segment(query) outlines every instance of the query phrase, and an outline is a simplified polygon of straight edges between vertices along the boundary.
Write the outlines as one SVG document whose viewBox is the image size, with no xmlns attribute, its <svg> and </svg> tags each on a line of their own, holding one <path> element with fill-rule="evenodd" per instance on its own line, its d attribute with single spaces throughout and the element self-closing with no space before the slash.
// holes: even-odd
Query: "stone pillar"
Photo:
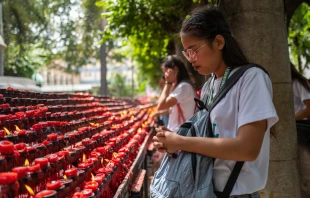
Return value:
<svg viewBox="0 0 310 198">
<path fill-rule="evenodd" d="M 266 187 L 261 193 L 261 197 L 284 198 L 297 198 L 301 197 L 300 184 L 297 166 L 297 141 L 293 103 L 292 86 L 290 73 L 286 23 L 284 12 L 284 0 L 263 0 L 259 1 L 251 0 L 228 0 L 230 1 L 219 0 L 219 7 L 226 17 L 231 29 L 232 34 L 237 40 L 250 62 L 256 63 L 265 67 L 269 72 L 273 83 L 274 103 L 280 120 L 272 130 L 276 137 L 271 137 L 271 146 L 269 175 Z"/>
</svg>

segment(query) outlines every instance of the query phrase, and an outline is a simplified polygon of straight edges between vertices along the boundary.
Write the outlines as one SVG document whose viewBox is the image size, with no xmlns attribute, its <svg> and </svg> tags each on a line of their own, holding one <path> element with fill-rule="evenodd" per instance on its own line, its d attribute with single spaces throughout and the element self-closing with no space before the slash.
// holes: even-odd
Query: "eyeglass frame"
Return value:
<svg viewBox="0 0 310 198">
<path fill-rule="evenodd" d="M 197 59 L 197 54 L 199 50 L 207 44 L 206 42 L 205 44 L 204 44 L 196 50 L 195 51 L 192 49 L 190 49 L 182 50 L 182 53 L 187 60 L 189 61 L 193 60 L 196 61 Z M 193 51 L 193 57 L 190 57 L 187 52 L 189 50 Z"/>
</svg>

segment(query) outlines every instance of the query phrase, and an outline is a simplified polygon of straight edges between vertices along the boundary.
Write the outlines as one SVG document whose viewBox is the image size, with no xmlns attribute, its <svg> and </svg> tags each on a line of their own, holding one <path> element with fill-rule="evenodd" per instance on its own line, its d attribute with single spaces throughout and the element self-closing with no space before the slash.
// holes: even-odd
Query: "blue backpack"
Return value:
<svg viewBox="0 0 310 198">
<path fill-rule="evenodd" d="M 244 163 L 245 162 L 236 162 L 231 174 L 227 182 L 223 192 L 215 192 L 214 189 L 212 179 L 214 158 L 198 154 L 181 151 L 176 158 L 170 157 L 167 155 L 164 157 L 160 167 L 155 174 L 150 189 L 151 198 L 168 198 L 172 197 L 185 198 L 228 198 L 230 195 Z M 213 135 L 209 115 L 212 110 L 235 84 L 247 69 L 254 67 L 260 68 L 268 74 L 265 69 L 260 66 L 253 64 L 251 64 L 241 67 L 235 72 L 228 79 L 215 97 L 210 105 L 206 106 L 206 93 L 202 100 L 195 98 L 198 110 L 191 118 L 181 125 L 177 133 L 182 136 L 203 137 L 213 137 Z M 205 87 L 208 87 L 208 81 Z M 205 88 L 202 93 L 205 93 Z"/>
</svg>

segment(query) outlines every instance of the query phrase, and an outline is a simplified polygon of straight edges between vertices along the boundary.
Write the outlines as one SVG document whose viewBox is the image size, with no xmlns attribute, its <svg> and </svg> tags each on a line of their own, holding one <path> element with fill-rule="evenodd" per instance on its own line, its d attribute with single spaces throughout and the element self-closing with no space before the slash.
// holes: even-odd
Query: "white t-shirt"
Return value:
<svg viewBox="0 0 310 198">
<path fill-rule="evenodd" d="M 270 129 L 278 120 L 277 114 L 272 101 L 272 84 L 269 77 L 265 72 L 258 68 L 249 68 L 227 94 L 216 106 L 211 113 L 211 120 L 214 136 L 221 138 L 236 138 L 237 134 L 238 128 L 246 124 L 262 120 L 267 119 L 268 123 L 267 128 L 259 155 L 255 161 L 251 162 L 245 162 L 238 178 L 231 194 L 232 195 L 239 195 L 252 193 L 264 188 L 267 180 L 269 163 L 270 139 Z M 213 177 L 216 190 L 222 192 L 230 175 L 232 170 L 236 163 L 236 161 L 232 161 L 217 159 L 216 158 L 214 166 Z M 214 95 L 218 92 L 222 77 L 214 81 Z M 230 77 L 236 70 L 236 69 L 231 72 Z"/>
<path fill-rule="evenodd" d="M 169 97 L 173 97 L 177 99 L 178 103 L 179 103 L 184 115 L 185 121 L 189 119 L 194 113 L 195 108 L 195 104 L 194 97 L 196 96 L 193 87 L 189 83 L 185 82 L 180 82 L 177 86 L 169 95 Z M 179 115 L 177 107 L 177 105 L 175 105 L 170 108 L 169 119 L 167 128 L 174 132 L 178 131 L 179 127 L 184 122 L 181 118 L 182 122 L 182 123 L 179 123 Z"/>
<path fill-rule="evenodd" d="M 294 107 L 295 113 L 296 113 L 306 108 L 306 106 L 303 101 L 306 100 L 310 99 L 310 92 L 304 88 L 304 87 L 298 80 L 294 79 L 293 81 L 293 85 L 294 103 Z"/>
</svg>

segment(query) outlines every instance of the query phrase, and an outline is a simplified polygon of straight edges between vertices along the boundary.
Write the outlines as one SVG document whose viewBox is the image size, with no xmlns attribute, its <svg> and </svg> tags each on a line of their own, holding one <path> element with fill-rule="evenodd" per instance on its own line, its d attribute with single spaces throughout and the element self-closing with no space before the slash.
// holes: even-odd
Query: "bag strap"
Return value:
<svg viewBox="0 0 310 198">
<path fill-rule="evenodd" d="M 224 188 L 223 192 L 214 191 L 217 197 L 218 198 L 229 198 L 230 195 L 236 182 L 239 175 L 244 164 L 244 162 L 242 161 L 237 161 L 232 171 Z"/>
<path fill-rule="evenodd" d="M 178 117 L 178 124 L 181 124 L 186 121 L 184 116 L 183 112 L 179 103 L 177 103 Z"/>
<path fill-rule="evenodd" d="M 209 105 L 207 107 L 209 114 L 215 106 L 219 103 L 221 99 L 225 97 L 229 90 L 237 83 L 240 78 L 244 73 L 244 72 L 253 67 L 257 67 L 261 69 L 267 74 L 269 75 L 268 73 L 263 67 L 256 64 L 249 64 L 241 67 L 228 78 L 226 82 L 216 95 L 213 100 L 213 102 Z"/>
</svg>

